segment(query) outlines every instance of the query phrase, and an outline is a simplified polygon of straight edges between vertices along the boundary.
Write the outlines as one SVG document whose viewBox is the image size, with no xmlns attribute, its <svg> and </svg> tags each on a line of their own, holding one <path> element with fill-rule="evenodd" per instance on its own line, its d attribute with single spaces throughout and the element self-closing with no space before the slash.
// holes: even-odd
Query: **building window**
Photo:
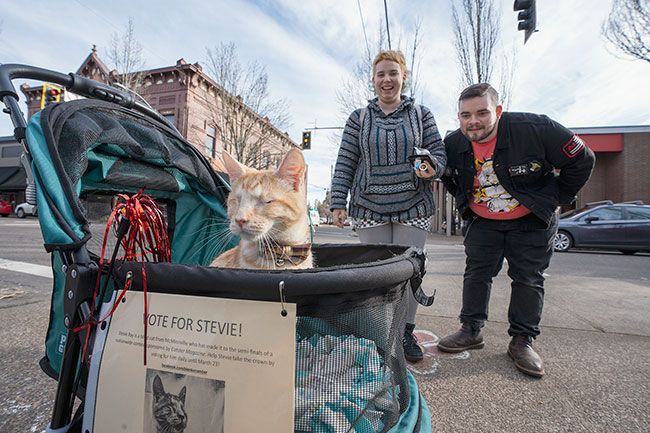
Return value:
<svg viewBox="0 0 650 433">
<path fill-rule="evenodd" d="M 261 167 L 265 169 L 269 169 L 272 165 L 272 160 L 270 152 L 266 149 L 263 153 L 261 164 Z"/>
<path fill-rule="evenodd" d="M 216 131 L 214 126 L 207 126 L 206 131 L 206 135 L 204 143 L 205 153 L 212 157 L 216 156 L 215 155 L 216 135 Z"/>
<path fill-rule="evenodd" d="M 165 113 L 161 114 L 173 125 L 176 126 L 175 119 L 175 115 L 172 111 L 172 113 Z"/>
<path fill-rule="evenodd" d="M 20 146 L 4 146 L 6 147 L 2 147 L 1 157 L 4 158 L 13 158 L 20 157 L 22 153 L 22 147 Z"/>
</svg>

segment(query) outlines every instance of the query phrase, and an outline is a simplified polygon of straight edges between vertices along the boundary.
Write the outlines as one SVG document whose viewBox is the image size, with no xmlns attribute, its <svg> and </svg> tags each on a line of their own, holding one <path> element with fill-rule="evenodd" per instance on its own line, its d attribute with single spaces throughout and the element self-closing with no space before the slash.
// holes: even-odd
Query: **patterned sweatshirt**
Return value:
<svg viewBox="0 0 650 433">
<path fill-rule="evenodd" d="M 345 208 L 348 194 L 350 194 L 349 215 L 354 218 L 378 221 L 406 222 L 415 218 L 429 217 L 435 212 L 435 206 L 430 181 L 418 178 L 408 157 L 414 153 L 414 146 L 427 149 L 436 163 L 436 178 L 443 173 L 446 162 L 445 150 L 432 113 L 428 108 L 421 106 L 421 121 L 418 114 L 413 98 L 402 96 L 402 101 L 393 112 L 387 115 L 380 109 L 376 98 L 369 101 L 361 126 L 360 115 L 363 109 L 357 109 L 348 118 L 343 134 L 332 181 L 332 193 L 331 209 Z"/>
</svg>

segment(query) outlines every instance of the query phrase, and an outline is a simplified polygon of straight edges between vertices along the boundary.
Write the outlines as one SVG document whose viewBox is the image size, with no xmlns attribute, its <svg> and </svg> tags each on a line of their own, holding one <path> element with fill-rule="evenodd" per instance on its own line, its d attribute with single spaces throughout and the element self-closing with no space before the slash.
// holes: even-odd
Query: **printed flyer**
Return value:
<svg viewBox="0 0 650 433">
<path fill-rule="evenodd" d="M 282 316 L 280 303 L 148 293 L 146 366 L 144 363 L 144 298 L 142 292 L 130 292 L 116 310 L 108 330 L 98 378 L 93 433 L 138 432 L 153 433 L 163 431 L 190 433 L 246 432 L 286 433 L 294 429 L 294 401 L 296 304 L 283 304 L 288 314 Z"/>
</svg>

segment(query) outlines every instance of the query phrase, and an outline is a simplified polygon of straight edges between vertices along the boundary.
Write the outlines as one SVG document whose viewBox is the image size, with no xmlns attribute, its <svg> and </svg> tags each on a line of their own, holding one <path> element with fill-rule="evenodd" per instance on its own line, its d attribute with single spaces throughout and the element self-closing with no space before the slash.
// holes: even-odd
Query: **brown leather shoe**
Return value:
<svg viewBox="0 0 650 433">
<path fill-rule="evenodd" d="M 480 349 L 484 347 L 484 341 L 480 329 L 473 329 L 468 323 L 463 323 L 459 331 L 443 338 L 437 344 L 438 349 L 443 352 L 456 353 L 466 350 L 475 349 Z"/>
<path fill-rule="evenodd" d="M 521 334 L 513 337 L 508 348 L 508 354 L 513 360 L 517 369 L 523 373 L 535 377 L 542 377 L 545 373 L 541 357 L 536 353 L 532 346 L 532 338 L 526 335 Z"/>
</svg>

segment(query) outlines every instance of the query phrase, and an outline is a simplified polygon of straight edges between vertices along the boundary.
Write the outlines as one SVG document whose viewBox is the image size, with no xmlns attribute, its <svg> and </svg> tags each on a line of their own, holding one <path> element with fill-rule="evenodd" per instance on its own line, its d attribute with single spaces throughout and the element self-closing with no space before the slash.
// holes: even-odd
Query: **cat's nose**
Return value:
<svg viewBox="0 0 650 433">
<path fill-rule="evenodd" d="M 244 227 L 242 226 L 249 220 L 241 218 L 238 218 L 234 220 L 240 227 Z"/>
</svg>

